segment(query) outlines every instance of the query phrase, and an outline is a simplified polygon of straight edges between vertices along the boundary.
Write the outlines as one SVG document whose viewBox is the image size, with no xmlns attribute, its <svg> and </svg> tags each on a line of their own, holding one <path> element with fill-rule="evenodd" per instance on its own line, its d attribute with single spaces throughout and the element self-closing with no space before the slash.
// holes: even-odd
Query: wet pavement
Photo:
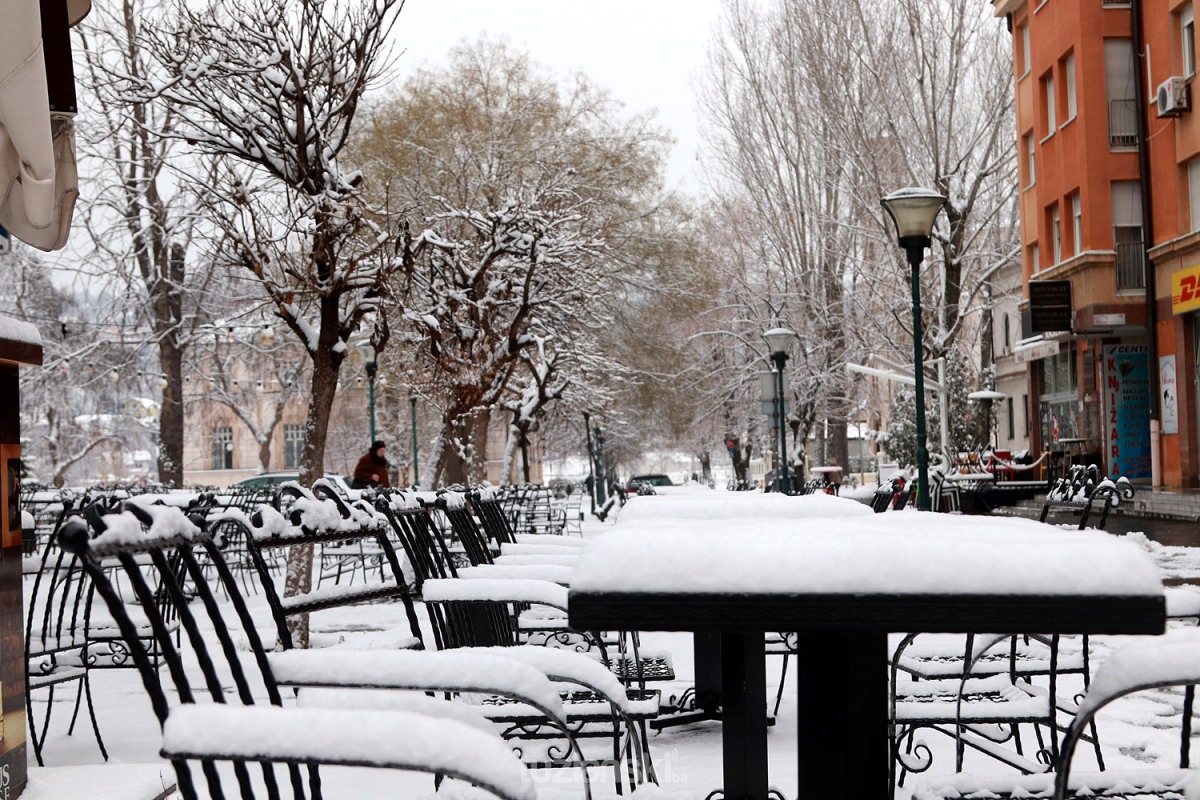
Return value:
<svg viewBox="0 0 1200 800">
<path fill-rule="evenodd" d="M 1105 526 L 1106 531 L 1116 533 L 1143 532 L 1150 539 L 1164 545 L 1173 546 L 1200 547 L 1200 522 L 1184 520 L 1174 520 L 1158 519 L 1129 515 L 1111 515 Z"/>
</svg>

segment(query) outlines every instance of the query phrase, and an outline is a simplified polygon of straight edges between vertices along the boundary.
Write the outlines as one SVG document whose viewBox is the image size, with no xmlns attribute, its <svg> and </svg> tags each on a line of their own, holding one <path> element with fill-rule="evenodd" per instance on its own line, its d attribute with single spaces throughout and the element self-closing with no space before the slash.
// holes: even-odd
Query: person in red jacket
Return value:
<svg viewBox="0 0 1200 800">
<path fill-rule="evenodd" d="M 372 487 L 377 488 L 389 488 L 390 484 L 388 472 L 389 464 L 385 456 L 386 446 L 385 442 L 378 441 L 373 442 L 369 451 L 360 458 L 352 474 L 351 487 L 357 489 Z"/>
</svg>

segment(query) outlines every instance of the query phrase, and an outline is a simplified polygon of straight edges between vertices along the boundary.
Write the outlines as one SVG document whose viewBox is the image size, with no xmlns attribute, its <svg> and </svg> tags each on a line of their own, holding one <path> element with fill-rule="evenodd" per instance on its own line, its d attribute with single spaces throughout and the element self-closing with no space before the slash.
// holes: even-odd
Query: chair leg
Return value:
<svg viewBox="0 0 1200 800">
<path fill-rule="evenodd" d="M 82 682 L 87 702 L 88 711 L 95 737 L 101 753 L 106 762 L 108 759 L 108 754 L 101 735 L 94 707 L 93 699 L 90 687 L 90 677 L 85 675 Z"/>
<path fill-rule="evenodd" d="M 784 653 L 783 658 L 781 672 L 775 700 L 772 712 L 772 717 L 778 717 L 778 713 L 784 689 L 789 659 L 790 654 Z"/>
<path fill-rule="evenodd" d="M 83 697 L 84 680 L 80 680 L 77 690 L 74 708 L 70 723 L 68 728 L 67 735 L 73 735 L 75 726 L 77 719 L 79 710 Z"/>
<path fill-rule="evenodd" d="M 26 706 L 27 720 L 31 742 L 36 760 L 39 767 L 45 767 L 42 756 L 42 739 L 38 736 L 36 722 L 33 711 L 32 696 L 32 692 L 26 692 Z"/>
</svg>

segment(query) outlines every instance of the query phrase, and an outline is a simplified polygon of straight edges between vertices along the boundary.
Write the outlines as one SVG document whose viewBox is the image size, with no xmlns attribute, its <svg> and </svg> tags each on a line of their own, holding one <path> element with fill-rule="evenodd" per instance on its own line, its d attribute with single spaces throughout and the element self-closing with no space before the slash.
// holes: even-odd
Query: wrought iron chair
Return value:
<svg viewBox="0 0 1200 800">
<path fill-rule="evenodd" d="M 289 784 L 294 798 L 321 798 L 320 765 L 362 766 L 418 771 L 465 780 L 508 800 L 532 800 L 536 792 L 524 768 L 500 739 L 456 720 L 435 718 L 416 712 L 286 707 L 252 617 L 220 551 L 201 529 L 202 519 L 185 520 L 181 513 L 175 524 L 137 538 L 109 532 L 90 540 L 85 526 L 69 522 L 57 538 L 63 550 L 77 557 L 125 638 L 163 732 L 162 754 L 174 765 L 180 794 L 187 800 L 225 797 L 218 763 L 228 763 L 243 798 L 253 798 L 259 784 L 271 798 L 280 798 Z M 148 658 L 142 639 L 104 565 L 108 559 L 118 564 L 146 614 L 165 656 L 173 691 L 168 691 Z M 194 669 L 185 669 L 181 653 L 153 601 L 153 592 L 143 573 L 145 559 L 176 604 L 194 659 Z M 192 549 L 202 549 L 216 569 L 230 604 L 219 603 Z M 194 603 L 170 563 L 176 557 L 195 592 Z M 331 749 L 328 736 L 313 736 L 315 730 L 336 736 L 339 746 Z M 458 747 L 430 747 L 430 741 L 457 743 Z M 204 787 L 197 786 L 196 765 L 203 776 Z M 232 607 L 233 629 L 223 614 Z M 242 657 L 248 645 L 251 658 Z"/>
<path fill-rule="evenodd" d="M 1195 627 L 1172 630 L 1162 637 L 1142 637 L 1112 653 L 1098 668 L 1062 741 L 1061 750 L 1052 770 L 1040 774 L 1012 777 L 981 777 L 966 775 L 924 779 L 913 788 L 913 800 L 971 800 L 1016 798 L 1065 800 L 1072 798 L 1103 800 L 1110 798 L 1168 798 L 1180 800 L 1200 793 L 1200 772 L 1190 766 L 1190 747 L 1193 734 L 1192 721 L 1196 686 L 1200 681 L 1200 638 Z M 1157 692 L 1161 700 L 1166 691 L 1172 692 L 1169 705 L 1179 708 L 1180 735 L 1177 766 L 1080 773 L 1072 772 L 1072 759 L 1081 742 L 1087 742 L 1098 712 L 1112 703 L 1134 693 Z"/>
<path fill-rule="evenodd" d="M 26 599 L 27 610 L 24 634 L 26 675 L 26 707 L 28 727 L 35 758 L 39 766 L 43 766 L 43 747 L 55 704 L 56 689 L 71 683 L 76 684 L 75 704 L 68 733 L 73 733 L 80 706 L 84 701 L 101 754 L 107 760 L 107 753 L 96 717 L 91 688 L 89 662 L 83 655 L 88 643 L 88 624 L 91 613 L 93 588 L 86 572 L 74 554 L 48 544 L 42 550 L 39 568 L 32 578 L 32 585 Z M 44 717 L 39 721 L 35 712 L 35 694 L 45 690 L 47 697 Z"/>
</svg>

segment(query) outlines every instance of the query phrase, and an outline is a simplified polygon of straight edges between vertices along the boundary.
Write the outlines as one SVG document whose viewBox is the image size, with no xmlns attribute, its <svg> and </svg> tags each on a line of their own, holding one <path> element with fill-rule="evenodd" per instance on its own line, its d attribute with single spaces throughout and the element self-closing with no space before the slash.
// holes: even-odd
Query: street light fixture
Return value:
<svg viewBox="0 0 1200 800">
<path fill-rule="evenodd" d="M 779 430 L 779 444 L 780 462 L 776 471 L 777 475 L 778 490 L 783 494 L 791 494 L 791 477 L 787 459 L 785 412 L 786 407 L 783 372 L 791 347 L 798 338 L 796 333 L 786 328 L 778 327 L 764 332 L 763 338 L 767 344 L 775 369 L 775 415 Z"/>
<path fill-rule="evenodd" d="M 934 191 L 920 188 L 904 188 L 881 199 L 881 203 L 896 228 L 899 246 L 904 250 L 911 269 L 911 288 L 913 308 L 914 364 L 918 482 L 918 510 L 931 510 L 928 476 L 928 454 L 925 421 L 924 384 L 920 289 L 920 271 L 925 249 L 931 246 L 931 236 L 935 218 L 947 201 L 946 197 Z"/>
<path fill-rule="evenodd" d="M 363 358 L 364 366 L 368 380 L 368 402 L 370 433 L 370 440 L 373 445 L 376 439 L 375 387 L 378 364 L 378 353 L 372 342 L 368 339 L 361 342 L 357 347 Z"/>
</svg>

